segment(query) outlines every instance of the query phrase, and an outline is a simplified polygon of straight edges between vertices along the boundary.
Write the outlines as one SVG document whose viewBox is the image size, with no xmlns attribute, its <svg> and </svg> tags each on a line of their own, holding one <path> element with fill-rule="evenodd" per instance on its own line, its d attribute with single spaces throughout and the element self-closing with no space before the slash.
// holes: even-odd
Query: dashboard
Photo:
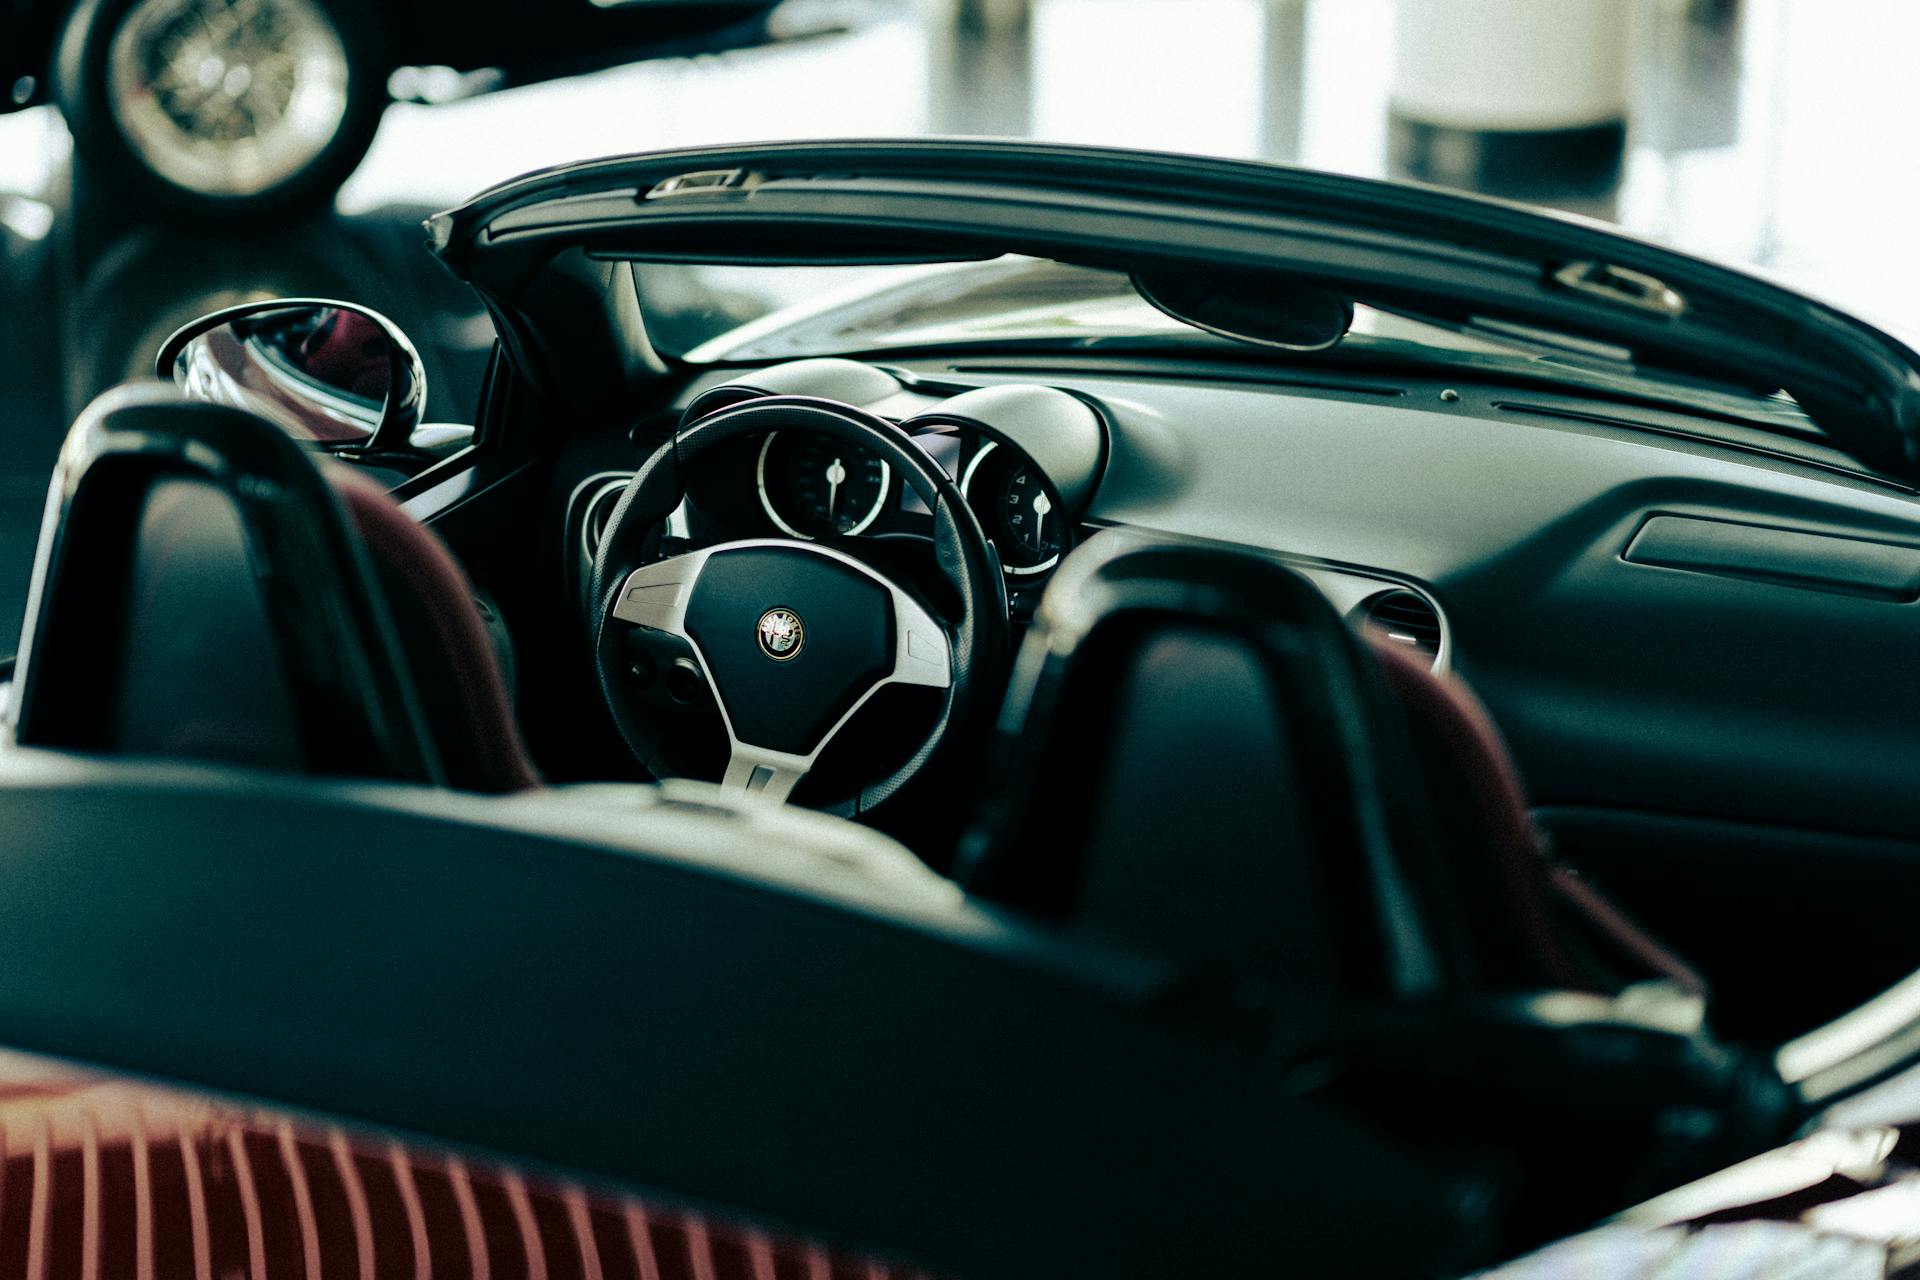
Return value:
<svg viewBox="0 0 1920 1280">
<path fill-rule="evenodd" d="M 1465 679 L 1495 716 L 1558 846 L 1674 937 L 1725 906 L 1733 885 L 1753 909 L 1802 894 L 1808 857 L 1861 876 L 1910 865 L 1920 808 L 1910 769 L 1920 711 L 1920 587 L 1862 583 L 1846 564 L 1920 550 L 1920 500 L 1884 479 L 1809 463 L 1684 410 L 1534 386 L 1475 381 L 1456 372 L 1273 370 L 1189 361 L 1000 354 L 916 357 L 885 366 L 836 359 L 700 373 L 642 419 L 576 438 L 550 500 L 566 508 L 569 572 L 581 578 L 597 527 L 634 471 L 688 412 L 761 394 L 813 395 L 855 405 L 898 425 L 955 478 L 1000 553 L 1016 631 L 1061 561 L 1111 528 L 1207 542 L 1275 558 L 1301 571 L 1347 616 L 1379 621 Z M 702 457 L 673 531 L 695 542 L 774 535 L 836 541 L 853 551 L 915 558 L 931 524 L 892 475 L 862 459 L 764 435 Z M 1721 955 L 1696 938 L 1693 958 L 1756 974 L 1812 960 L 1792 948 Z M 1673 529 L 1711 535 L 1740 556 L 1648 555 L 1648 540 Z M 1853 955 L 1863 982 L 1876 978 L 1871 955 Z"/>
<path fill-rule="evenodd" d="M 1053 570 L 1072 548 L 1108 527 L 1139 522 L 1102 519 L 1102 512 L 1133 489 L 1138 458 L 1114 452 L 1126 401 L 1021 379 L 953 381 L 846 360 L 820 357 L 757 369 L 746 379 L 713 374 L 690 387 L 669 416 L 633 428 L 633 465 L 667 439 L 676 425 L 766 394 L 814 396 L 864 408 L 894 423 L 955 482 L 980 522 L 1005 575 L 1012 621 L 1018 626 L 1030 616 Z M 768 536 L 837 543 L 868 557 L 892 544 L 931 540 L 933 520 L 925 505 L 881 457 L 819 435 L 789 429 L 748 437 L 702 458 L 686 479 L 686 499 L 667 532 L 695 544 Z M 1392 639 L 1419 650 L 1443 671 L 1451 660 L 1451 627 L 1431 591 L 1402 574 L 1259 545 L 1248 538 L 1243 547 L 1263 551 L 1307 576 L 1344 615 L 1378 625 Z M 630 468 L 597 472 L 575 485 L 568 506 L 569 579 L 583 588 L 608 518 L 633 472 Z M 1192 537 L 1168 521 L 1156 520 L 1157 532 Z"/>
<path fill-rule="evenodd" d="M 1281 559 L 1308 574 L 1345 613 L 1391 609 L 1403 632 L 1467 679 L 1496 714 L 1540 802 L 1703 813 L 1817 831 L 1832 821 L 1839 796 L 1851 829 L 1866 835 L 1920 831 L 1920 796 L 1903 766 L 1920 709 L 1911 663 L 1920 646 L 1920 604 L 1752 571 L 1730 576 L 1646 563 L 1633 549 L 1642 529 L 1661 516 L 1887 545 L 1920 545 L 1920 511 L 1913 496 L 1879 481 L 1728 446 L 1682 411 L 1429 374 L 1248 373 L 1238 368 L 998 355 L 876 364 L 825 359 L 700 373 L 649 421 L 580 441 L 557 499 L 573 491 L 572 574 L 592 546 L 583 481 L 617 489 L 687 411 L 759 394 L 810 394 L 853 404 L 917 432 L 960 480 L 989 439 L 1009 458 L 1024 455 L 1055 490 L 1062 555 L 1111 526 L 1228 545 Z M 695 538 L 784 536 L 761 501 L 761 439 L 689 481 L 686 526 Z M 845 498 L 819 489 L 834 460 L 774 444 L 770 456 L 802 490 L 768 499 L 795 529 Z M 874 486 L 882 507 L 850 543 L 891 543 L 927 528 L 889 476 Z M 1016 625 L 1049 580 L 1046 570 L 1006 576 Z M 1047 563 L 1053 547 L 1023 564 L 1003 525 L 994 540 L 1012 570 Z M 976 512 L 994 489 L 981 463 L 967 489 Z"/>
</svg>

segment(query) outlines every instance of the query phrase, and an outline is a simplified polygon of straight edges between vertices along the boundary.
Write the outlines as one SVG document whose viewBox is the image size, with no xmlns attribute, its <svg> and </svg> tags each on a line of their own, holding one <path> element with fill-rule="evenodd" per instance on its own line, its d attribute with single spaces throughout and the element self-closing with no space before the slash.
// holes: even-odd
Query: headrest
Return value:
<svg viewBox="0 0 1920 1280">
<path fill-rule="evenodd" d="M 407 781 L 438 782 L 440 766 L 399 651 L 389 613 L 339 500 L 308 454 L 274 425 L 242 409 L 190 399 L 155 381 L 118 387 L 89 404 L 68 435 L 53 477 L 36 559 L 8 717 L 17 742 L 96 753 L 165 755 Z"/>
</svg>

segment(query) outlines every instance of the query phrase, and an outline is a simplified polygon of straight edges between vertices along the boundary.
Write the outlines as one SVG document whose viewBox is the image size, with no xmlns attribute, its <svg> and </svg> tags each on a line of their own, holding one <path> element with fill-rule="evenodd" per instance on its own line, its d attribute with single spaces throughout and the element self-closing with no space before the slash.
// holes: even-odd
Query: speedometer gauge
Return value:
<svg viewBox="0 0 1920 1280">
<path fill-rule="evenodd" d="M 1004 570 L 1011 575 L 1031 575 L 1049 570 L 1057 563 L 1063 547 L 1063 513 L 1058 510 L 1051 487 L 1044 482 L 1037 468 L 1011 450 L 1001 449 L 996 442 L 989 442 L 974 456 L 962 480 L 962 490 L 999 553 Z"/>
<path fill-rule="evenodd" d="M 763 510 L 782 532 L 806 539 L 862 533 L 880 514 L 890 487 L 891 473 L 887 462 L 865 449 L 812 431 L 780 431 L 768 435 L 761 448 L 757 468 L 757 486 Z"/>
</svg>

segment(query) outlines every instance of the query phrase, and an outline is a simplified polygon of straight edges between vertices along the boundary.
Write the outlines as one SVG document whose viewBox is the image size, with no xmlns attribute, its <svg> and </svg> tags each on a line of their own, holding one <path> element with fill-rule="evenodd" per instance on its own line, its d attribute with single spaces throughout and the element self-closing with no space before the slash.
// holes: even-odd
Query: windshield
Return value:
<svg viewBox="0 0 1920 1280">
<path fill-rule="evenodd" d="M 777 359 L 978 340 L 1088 337 L 1189 331 L 1139 298 L 1125 275 L 1010 255 L 988 262 L 895 266 L 797 267 L 642 266 L 637 273 L 651 337 L 663 352 L 696 361 Z"/>
<path fill-rule="evenodd" d="M 1136 338 L 1218 342 L 1230 348 L 1241 346 L 1176 319 L 1145 301 L 1126 274 L 1008 254 L 989 261 L 902 266 L 770 267 L 636 265 L 636 276 L 651 338 L 661 352 L 697 363 L 776 360 L 945 345 Z M 1518 339 L 1504 341 L 1357 305 L 1352 334 L 1448 351 L 1536 359 L 1541 346 Z"/>
<path fill-rule="evenodd" d="M 889 266 L 793 267 L 635 264 L 636 286 L 652 340 L 662 353 L 694 363 L 769 362 L 801 358 L 1001 345 L 1177 351 L 1201 356 L 1227 353 L 1310 361 L 1324 356 L 1258 347 L 1196 327 L 1155 308 L 1121 273 L 1008 254 L 985 261 Z M 1456 366 L 1575 384 L 1587 389 L 1681 397 L 1690 405 L 1767 422 L 1768 429 L 1817 438 L 1822 433 L 1783 392 L 1770 395 L 1635 365 L 1630 350 L 1488 320 L 1461 327 L 1356 303 L 1351 331 L 1335 347 L 1339 359 Z"/>
</svg>

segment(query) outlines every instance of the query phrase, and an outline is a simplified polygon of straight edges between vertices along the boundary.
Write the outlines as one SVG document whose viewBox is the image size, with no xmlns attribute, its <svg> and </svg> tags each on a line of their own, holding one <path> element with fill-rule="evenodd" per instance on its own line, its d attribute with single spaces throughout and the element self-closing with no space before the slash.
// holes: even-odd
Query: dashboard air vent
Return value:
<svg viewBox="0 0 1920 1280">
<path fill-rule="evenodd" d="M 1434 606 L 1422 596 L 1406 589 L 1395 589 L 1376 594 L 1361 603 L 1352 613 L 1355 618 L 1376 628 L 1392 640 L 1423 652 L 1431 658 L 1437 658 L 1441 647 L 1442 625 Z"/>
</svg>

